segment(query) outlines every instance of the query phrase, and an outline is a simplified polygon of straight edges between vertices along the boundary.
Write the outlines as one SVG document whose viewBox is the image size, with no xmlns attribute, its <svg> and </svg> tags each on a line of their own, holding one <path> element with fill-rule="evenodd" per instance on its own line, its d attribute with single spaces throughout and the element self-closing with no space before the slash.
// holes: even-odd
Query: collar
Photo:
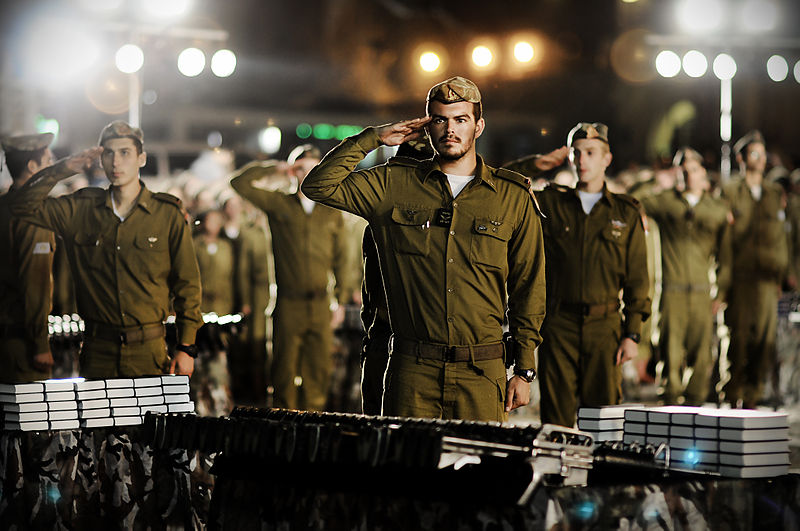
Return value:
<svg viewBox="0 0 800 531">
<path fill-rule="evenodd" d="M 145 185 L 143 181 L 139 180 L 140 186 L 140 191 L 135 203 L 135 207 L 140 207 L 148 213 L 152 213 L 153 209 L 153 194 Z M 103 196 L 99 196 L 97 200 L 97 205 L 104 205 L 113 211 L 113 206 L 111 196 L 112 186 L 109 186 L 105 195 Z"/>
<path fill-rule="evenodd" d="M 602 194 L 600 200 L 600 201 L 604 201 L 610 205 L 612 202 L 612 193 L 608 189 L 606 185 L 605 180 L 603 183 L 603 187 L 600 193 Z M 576 185 L 573 189 L 573 194 L 576 200 L 581 200 L 578 194 L 579 190 Z"/>
<path fill-rule="evenodd" d="M 476 168 L 474 180 L 478 180 L 478 183 L 488 185 L 493 191 L 497 191 L 495 179 L 490 168 L 485 163 L 483 159 L 480 155 L 476 155 Z M 437 172 L 442 175 L 446 175 L 441 169 L 439 161 L 435 157 L 422 162 L 420 168 L 422 171 L 422 182 L 425 183 L 429 177 Z"/>
</svg>

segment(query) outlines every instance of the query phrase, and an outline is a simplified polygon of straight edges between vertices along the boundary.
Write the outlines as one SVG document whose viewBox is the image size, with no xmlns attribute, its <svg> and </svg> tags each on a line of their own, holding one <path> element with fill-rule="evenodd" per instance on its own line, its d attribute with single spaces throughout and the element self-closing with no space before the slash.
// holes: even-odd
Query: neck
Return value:
<svg viewBox="0 0 800 531">
<path fill-rule="evenodd" d="M 597 193 L 602 192 L 605 179 L 603 178 L 588 182 L 579 181 L 577 185 L 577 189 L 584 192 L 589 193 Z"/>
<path fill-rule="evenodd" d="M 447 160 L 437 155 L 437 161 L 442 171 L 447 174 L 465 176 L 474 175 L 477 167 L 477 158 L 475 152 L 470 152 L 456 160 Z"/>
<path fill-rule="evenodd" d="M 763 175 L 761 172 L 749 171 L 745 171 L 745 180 L 748 186 L 758 186 L 762 184 L 763 179 Z"/>
<path fill-rule="evenodd" d="M 119 210 L 126 215 L 127 214 L 140 193 L 141 187 L 140 181 L 137 179 L 123 186 L 112 186 L 111 190 L 112 196 Z"/>
</svg>

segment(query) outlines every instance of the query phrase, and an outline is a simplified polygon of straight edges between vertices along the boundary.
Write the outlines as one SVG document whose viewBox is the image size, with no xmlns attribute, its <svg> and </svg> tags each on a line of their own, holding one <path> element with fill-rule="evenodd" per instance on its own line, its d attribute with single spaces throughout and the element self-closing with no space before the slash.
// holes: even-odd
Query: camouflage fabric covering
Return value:
<svg viewBox="0 0 800 531">
<path fill-rule="evenodd" d="M 169 528 L 202 529 L 203 525 L 199 511 L 194 509 L 208 504 L 202 499 L 211 495 L 205 490 L 193 496 L 189 456 L 185 450 L 175 449 L 155 450 L 141 444 L 141 427 L 41 432 L 0 432 L 0 520 L 2 529 L 163 529 Z"/>
</svg>

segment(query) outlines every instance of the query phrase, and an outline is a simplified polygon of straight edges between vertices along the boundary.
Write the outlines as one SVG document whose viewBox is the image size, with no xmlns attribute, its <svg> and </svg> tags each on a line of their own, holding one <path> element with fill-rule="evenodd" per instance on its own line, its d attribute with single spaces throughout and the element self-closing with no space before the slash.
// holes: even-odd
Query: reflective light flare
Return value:
<svg viewBox="0 0 800 531">
<path fill-rule="evenodd" d="M 656 70 L 662 77 L 669 78 L 675 77 L 680 72 L 681 66 L 681 59 L 676 53 L 670 50 L 663 50 L 657 56 L 655 62 Z"/>
</svg>

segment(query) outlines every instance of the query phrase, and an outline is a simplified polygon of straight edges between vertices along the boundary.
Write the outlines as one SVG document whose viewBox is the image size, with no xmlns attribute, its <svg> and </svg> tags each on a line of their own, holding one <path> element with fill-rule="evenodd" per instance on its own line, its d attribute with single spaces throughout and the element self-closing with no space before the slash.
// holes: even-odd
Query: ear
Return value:
<svg viewBox="0 0 800 531">
<path fill-rule="evenodd" d="M 26 165 L 26 168 L 31 175 L 35 174 L 39 169 L 39 164 L 34 160 L 29 160 Z"/>
<path fill-rule="evenodd" d="M 482 133 L 485 127 L 485 122 L 483 117 L 476 122 L 475 137 L 476 139 L 481 136 Z"/>
<path fill-rule="evenodd" d="M 605 169 L 609 167 L 613 159 L 613 156 L 611 152 L 607 151 L 603 158 Z"/>
<path fill-rule="evenodd" d="M 147 161 L 147 152 L 143 152 L 138 155 L 138 166 L 141 168 L 145 166 Z"/>
</svg>

